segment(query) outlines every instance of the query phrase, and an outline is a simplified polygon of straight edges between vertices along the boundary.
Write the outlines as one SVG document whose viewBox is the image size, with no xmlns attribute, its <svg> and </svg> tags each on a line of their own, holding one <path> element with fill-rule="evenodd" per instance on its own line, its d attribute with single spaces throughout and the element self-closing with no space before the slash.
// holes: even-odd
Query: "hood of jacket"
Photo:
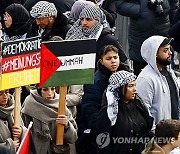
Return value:
<svg viewBox="0 0 180 154">
<path fill-rule="evenodd" d="M 152 36 L 150 37 L 144 41 L 141 47 L 141 54 L 144 60 L 157 72 L 159 72 L 157 67 L 156 60 L 156 55 L 159 48 L 159 47 L 166 37 L 160 36 Z"/>
</svg>

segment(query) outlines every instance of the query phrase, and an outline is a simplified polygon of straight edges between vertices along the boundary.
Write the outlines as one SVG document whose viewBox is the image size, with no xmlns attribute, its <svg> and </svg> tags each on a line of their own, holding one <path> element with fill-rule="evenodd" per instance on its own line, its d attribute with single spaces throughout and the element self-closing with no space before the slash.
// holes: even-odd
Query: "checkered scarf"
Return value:
<svg viewBox="0 0 180 154">
<path fill-rule="evenodd" d="M 46 1 L 40 1 L 36 3 L 32 8 L 30 12 L 31 16 L 35 18 L 40 18 L 44 17 L 55 16 L 56 18 L 57 14 L 57 10 L 54 4 Z"/>
<path fill-rule="evenodd" d="M 103 26 L 100 22 L 101 14 L 100 9 L 97 8 L 93 6 L 88 6 L 84 8 L 80 14 L 79 18 L 70 29 L 67 34 L 66 37 L 66 39 L 70 40 L 83 39 L 94 38 L 98 39 L 100 35 L 103 28 Z M 98 21 L 93 27 L 87 30 L 83 30 L 83 28 L 81 24 L 81 19 L 83 18 L 89 18 L 94 19 Z"/>
<path fill-rule="evenodd" d="M 123 86 L 124 85 L 128 84 L 128 83 L 136 80 L 136 76 L 132 73 L 125 71 L 119 71 L 115 73 L 110 76 L 109 80 L 109 84 L 107 88 L 106 94 L 108 105 L 107 110 L 108 116 L 111 122 L 112 127 L 115 123 L 116 123 L 118 111 L 118 100 L 120 100 L 120 98 L 118 94 L 117 89 Z"/>
</svg>

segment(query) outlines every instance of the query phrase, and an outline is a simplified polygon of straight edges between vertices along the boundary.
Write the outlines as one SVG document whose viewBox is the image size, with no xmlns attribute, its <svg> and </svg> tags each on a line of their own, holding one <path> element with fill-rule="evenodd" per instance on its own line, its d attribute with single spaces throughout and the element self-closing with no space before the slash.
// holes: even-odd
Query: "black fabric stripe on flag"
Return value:
<svg viewBox="0 0 180 154">
<path fill-rule="evenodd" d="M 53 52 L 53 54 L 57 56 L 61 56 L 78 55 L 94 53 L 95 50 L 96 52 L 96 40 L 94 39 L 89 39 L 87 40 L 75 40 L 71 41 L 69 40 L 65 40 L 61 42 L 52 41 L 50 42 L 43 42 L 48 49 Z"/>
</svg>

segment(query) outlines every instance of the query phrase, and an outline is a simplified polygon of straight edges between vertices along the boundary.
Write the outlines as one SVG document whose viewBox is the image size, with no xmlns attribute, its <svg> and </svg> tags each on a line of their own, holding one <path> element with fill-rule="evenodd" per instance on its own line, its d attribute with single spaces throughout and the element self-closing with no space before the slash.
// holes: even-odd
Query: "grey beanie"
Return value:
<svg viewBox="0 0 180 154">
<path fill-rule="evenodd" d="M 32 8 L 30 12 L 31 16 L 35 18 L 42 18 L 44 17 L 55 16 L 56 18 L 57 14 L 57 10 L 54 4 L 46 1 L 40 1 L 36 3 Z"/>
<path fill-rule="evenodd" d="M 79 19 L 86 18 L 94 19 L 100 21 L 101 16 L 101 12 L 99 8 L 97 8 L 94 6 L 86 6 L 82 11 L 80 14 Z"/>
</svg>

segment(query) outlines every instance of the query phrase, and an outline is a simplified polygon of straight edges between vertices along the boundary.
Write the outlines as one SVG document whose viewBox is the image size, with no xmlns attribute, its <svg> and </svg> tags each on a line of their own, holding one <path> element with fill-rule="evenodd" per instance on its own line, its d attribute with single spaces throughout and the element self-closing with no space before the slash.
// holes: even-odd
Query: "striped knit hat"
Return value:
<svg viewBox="0 0 180 154">
<path fill-rule="evenodd" d="M 100 21 L 101 16 L 101 12 L 100 9 L 94 6 L 86 6 L 82 11 L 80 14 L 79 19 L 86 18 L 94 19 Z"/>
<path fill-rule="evenodd" d="M 35 18 L 40 18 L 44 17 L 55 16 L 56 18 L 57 14 L 57 10 L 54 4 L 46 1 L 40 1 L 36 3 L 32 8 L 30 12 L 31 16 Z"/>
<path fill-rule="evenodd" d="M 118 100 L 120 100 L 120 98 L 116 89 L 122 87 L 124 85 L 128 84 L 128 83 L 136 80 L 136 76 L 132 73 L 125 71 L 119 71 L 115 73 L 110 76 L 109 80 L 109 84 L 107 88 L 106 94 L 108 105 L 107 110 L 108 118 L 110 119 L 112 127 L 115 123 L 116 123 L 118 111 Z"/>
</svg>

